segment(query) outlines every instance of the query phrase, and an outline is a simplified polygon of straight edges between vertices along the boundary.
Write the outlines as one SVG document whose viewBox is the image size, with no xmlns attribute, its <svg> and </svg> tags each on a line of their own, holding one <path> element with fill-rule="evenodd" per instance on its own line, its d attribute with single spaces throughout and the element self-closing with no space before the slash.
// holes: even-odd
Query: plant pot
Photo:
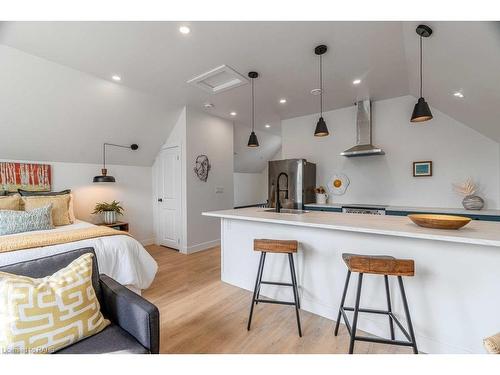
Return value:
<svg viewBox="0 0 500 375">
<path fill-rule="evenodd" d="M 112 224 L 116 223 L 117 219 L 117 215 L 115 211 L 104 211 L 103 214 L 104 223 L 107 224 Z"/>
<path fill-rule="evenodd" d="M 481 210 L 484 206 L 484 201 L 481 197 L 473 195 L 468 195 L 463 199 L 462 203 L 465 209 L 470 210 Z"/>
<path fill-rule="evenodd" d="M 327 202 L 328 195 L 326 194 L 322 194 L 316 193 L 316 203 L 319 204 L 326 204 Z"/>
</svg>

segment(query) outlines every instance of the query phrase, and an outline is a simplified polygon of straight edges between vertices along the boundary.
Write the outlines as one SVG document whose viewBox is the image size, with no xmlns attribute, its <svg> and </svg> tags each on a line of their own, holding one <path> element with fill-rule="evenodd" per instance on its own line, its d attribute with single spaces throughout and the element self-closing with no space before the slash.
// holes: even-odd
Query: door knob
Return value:
<svg viewBox="0 0 500 375">
<path fill-rule="evenodd" d="M 161 198 L 156 199 L 159 201 L 157 202 L 163 202 L 163 199 Z"/>
</svg>

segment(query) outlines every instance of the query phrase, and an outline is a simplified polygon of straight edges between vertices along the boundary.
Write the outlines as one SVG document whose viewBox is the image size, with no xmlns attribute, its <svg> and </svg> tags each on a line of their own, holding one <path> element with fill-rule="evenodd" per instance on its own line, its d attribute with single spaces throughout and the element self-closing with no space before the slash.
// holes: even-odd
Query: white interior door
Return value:
<svg viewBox="0 0 500 375">
<path fill-rule="evenodd" d="M 157 203 L 158 201 L 159 239 L 160 245 L 178 249 L 180 248 L 181 228 L 181 170 L 180 147 L 176 146 L 162 150 L 160 157 L 160 165 L 158 173 L 158 177 L 159 181 Z"/>
</svg>

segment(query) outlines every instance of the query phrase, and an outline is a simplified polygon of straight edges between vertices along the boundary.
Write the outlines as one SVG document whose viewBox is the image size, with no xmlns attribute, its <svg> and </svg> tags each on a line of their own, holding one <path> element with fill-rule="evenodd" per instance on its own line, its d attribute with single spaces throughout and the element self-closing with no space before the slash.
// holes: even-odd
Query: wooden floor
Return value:
<svg viewBox="0 0 500 375">
<path fill-rule="evenodd" d="M 256 305 L 250 333 L 246 328 L 251 298 L 250 292 L 222 282 L 220 278 L 220 251 L 219 247 L 188 255 L 183 255 L 171 249 L 153 245 L 146 248 L 159 264 L 159 271 L 151 287 L 142 294 L 160 309 L 161 329 L 160 352 L 165 353 L 347 353 L 349 340 L 345 326 L 341 325 L 338 338 L 333 335 L 334 322 L 305 311 L 301 311 L 303 338 L 298 338 L 294 308 L 289 306 L 264 304 Z M 355 353 L 411 353 L 411 349 L 371 343 L 356 342 Z"/>
</svg>

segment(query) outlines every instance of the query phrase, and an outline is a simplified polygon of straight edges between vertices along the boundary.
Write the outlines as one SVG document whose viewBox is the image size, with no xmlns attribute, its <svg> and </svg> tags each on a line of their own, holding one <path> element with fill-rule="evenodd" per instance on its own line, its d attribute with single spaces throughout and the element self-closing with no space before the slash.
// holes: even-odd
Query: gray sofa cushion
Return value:
<svg viewBox="0 0 500 375">
<path fill-rule="evenodd" d="M 74 250 L 37 259 L 17 263 L 0 267 L 0 271 L 35 278 L 42 278 L 51 275 L 70 264 L 73 261 L 82 255 L 88 253 L 93 253 L 94 255 L 93 259 L 92 280 L 93 287 L 102 307 L 102 293 L 100 284 L 97 258 L 93 248 L 89 247 Z"/>
<path fill-rule="evenodd" d="M 131 335 L 117 325 L 112 324 L 97 335 L 92 336 L 60 350 L 55 353 L 60 354 L 77 354 L 81 353 L 90 354 L 105 354 L 109 353 L 124 354 L 146 354 L 150 352 L 144 347 Z"/>
</svg>

